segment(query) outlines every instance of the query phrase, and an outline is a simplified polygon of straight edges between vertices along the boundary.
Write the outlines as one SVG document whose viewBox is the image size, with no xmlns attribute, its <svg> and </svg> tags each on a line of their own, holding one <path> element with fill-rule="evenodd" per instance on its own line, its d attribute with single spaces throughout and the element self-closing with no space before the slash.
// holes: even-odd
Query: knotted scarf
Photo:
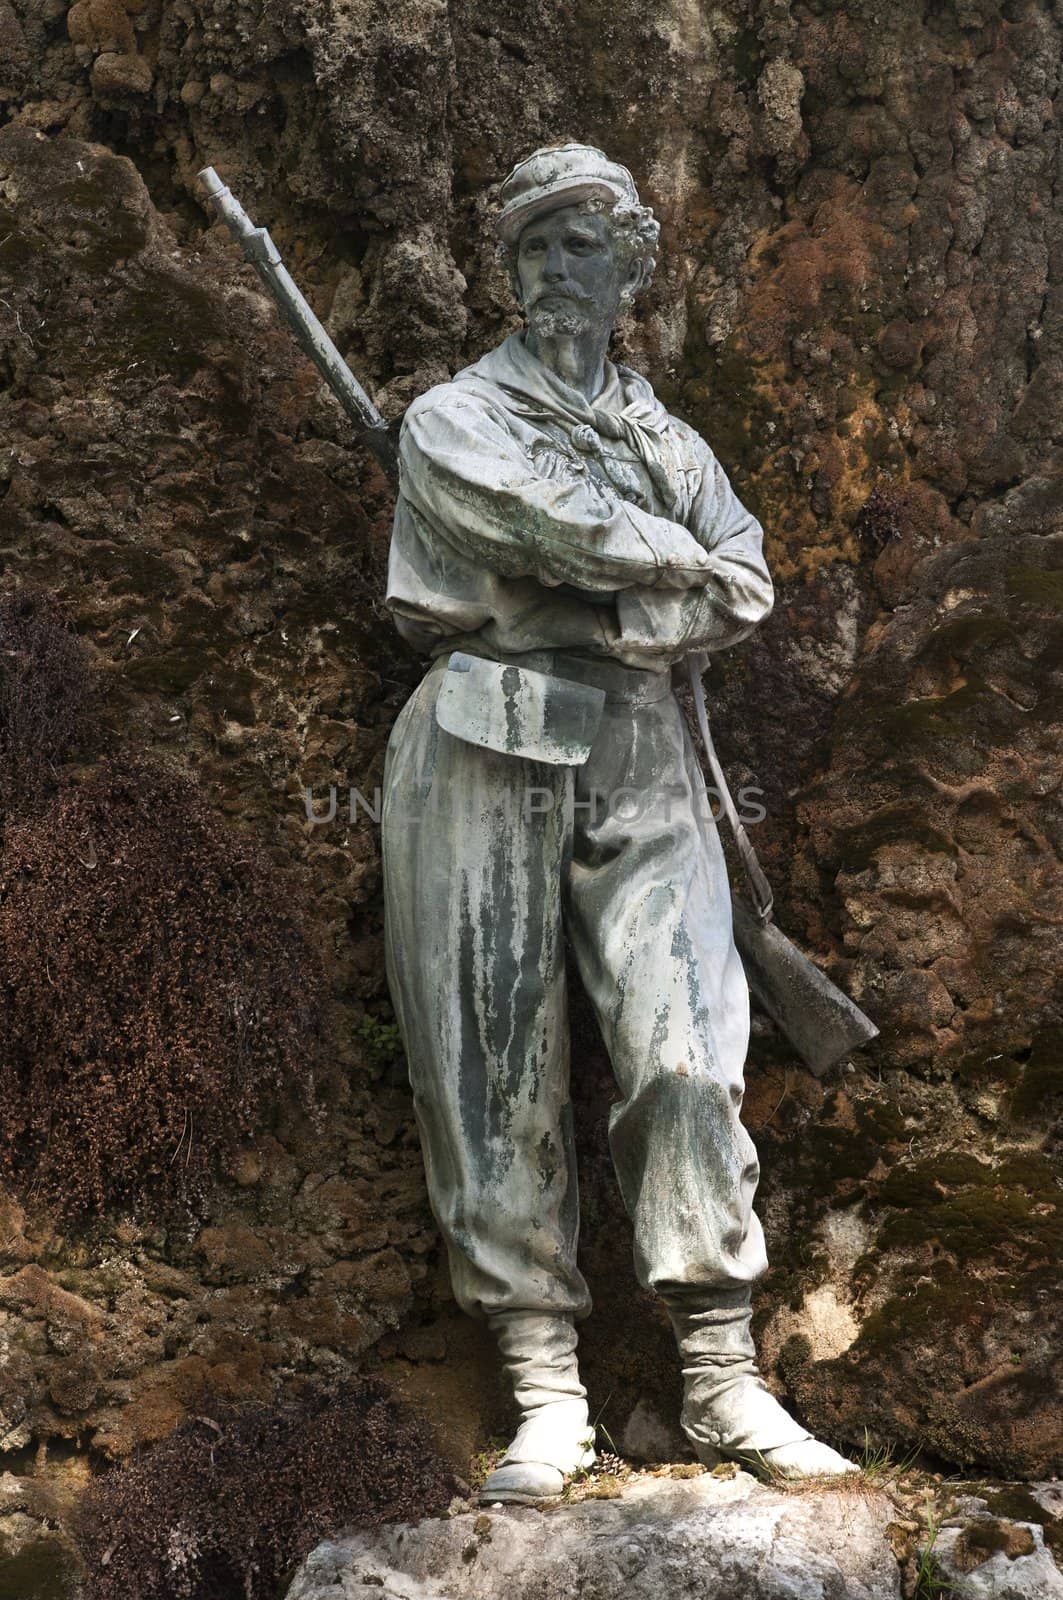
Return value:
<svg viewBox="0 0 1063 1600">
<path fill-rule="evenodd" d="M 678 498 L 678 485 L 666 465 L 673 457 L 665 436 L 669 417 L 646 381 L 629 368 L 605 362 L 605 384 L 594 405 L 529 352 L 521 335 L 515 334 L 466 372 L 484 377 L 514 398 L 515 408 L 530 420 L 563 424 L 575 448 L 584 454 L 599 454 L 607 474 L 617 479 L 617 487 L 634 498 L 638 487 L 633 473 L 625 477 L 624 463 L 601 453 L 601 440 L 622 441 L 643 464 L 667 512 L 672 510 Z"/>
</svg>

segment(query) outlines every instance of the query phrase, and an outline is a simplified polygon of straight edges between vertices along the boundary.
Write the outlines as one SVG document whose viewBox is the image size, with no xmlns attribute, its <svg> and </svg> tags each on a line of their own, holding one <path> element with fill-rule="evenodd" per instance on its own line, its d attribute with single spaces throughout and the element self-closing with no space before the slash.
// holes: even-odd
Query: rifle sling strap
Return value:
<svg viewBox="0 0 1063 1600">
<path fill-rule="evenodd" d="M 699 730 L 715 788 L 719 794 L 722 808 L 730 826 L 748 880 L 756 914 L 762 923 L 770 922 L 773 911 L 773 893 L 760 864 L 753 846 L 740 819 L 715 750 L 710 730 L 701 676 L 707 661 L 701 653 L 687 656 L 687 666 Z"/>
</svg>

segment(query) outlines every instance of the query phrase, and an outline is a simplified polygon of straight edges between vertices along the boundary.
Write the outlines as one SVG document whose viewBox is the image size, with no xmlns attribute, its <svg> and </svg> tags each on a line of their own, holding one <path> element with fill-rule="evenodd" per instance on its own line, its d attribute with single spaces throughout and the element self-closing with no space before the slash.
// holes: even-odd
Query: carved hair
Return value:
<svg viewBox="0 0 1063 1600">
<path fill-rule="evenodd" d="M 649 287 L 653 276 L 660 233 L 660 227 L 649 207 L 624 201 L 613 203 L 599 197 L 592 197 L 578 204 L 576 209 L 583 214 L 602 214 L 606 218 L 619 262 L 624 269 L 635 259 L 641 260 L 645 271 L 637 293 Z M 517 266 L 519 241 L 515 244 L 500 242 L 497 247 L 497 253 L 506 270 L 516 299 L 521 304 L 521 295 Z M 621 310 L 627 310 L 635 297 L 635 292 L 626 287 L 621 293 Z"/>
</svg>

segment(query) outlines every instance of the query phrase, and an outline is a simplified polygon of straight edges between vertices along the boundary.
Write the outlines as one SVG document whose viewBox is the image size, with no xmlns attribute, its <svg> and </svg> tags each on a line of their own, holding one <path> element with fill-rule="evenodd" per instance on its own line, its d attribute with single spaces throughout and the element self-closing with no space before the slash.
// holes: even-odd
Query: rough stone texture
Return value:
<svg viewBox="0 0 1063 1600">
<path fill-rule="evenodd" d="M 661 1595 L 692 1600 L 838 1600 L 900 1600 L 900 1575 L 885 1531 L 892 1509 L 884 1497 L 849 1492 L 787 1496 L 757 1485 L 745 1473 L 723 1483 L 707 1475 L 686 1483 L 646 1482 L 609 1501 L 592 1500 L 548 1512 L 514 1508 L 398 1526 L 319 1545 L 292 1582 L 287 1600 L 460 1600 L 489 1600 L 506 1591 L 524 1600 L 657 1600 Z"/>
<path fill-rule="evenodd" d="M 1060 564 L 1063 499 L 1059 3 L 763 0 L 579 7 L 409 0 L 392 7 L 269 0 L 0 0 L 0 322 L 0 582 L 34 578 L 63 598 L 102 669 L 110 746 L 161 751 L 188 765 L 219 809 L 307 879 L 326 934 L 342 1028 L 324 1137 L 282 1105 L 193 1238 L 119 1217 L 67 1236 L 24 1195 L 5 1198 L 0 1238 L 0 1446 L 20 1474 L 47 1439 L 56 1473 L 94 1451 L 118 1458 L 167 1431 L 205 1391 L 267 1396 L 290 1374 L 374 1364 L 437 1416 L 450 1451 L 467 1459 L 507 1418 L 482 1337 L 454 1316 L 423 1191 L 415 1131 L 383 986 L 376 831 L 342 804 L 349 782 L 372 798 L 389 725 L 419 673 L 379 609 L 390 510 L 387 489 L 192 189 L 194 171 L 212 161 L 273 236 L 352 363 L 391 413 L 515 325 L 484 226 L 492 190 L 514 157 L 553 137 L 590 138 L 632 166 L 664 225 L 661 269 L 620 349 L 711 442 L 766 529 L 779 602 L 768 626 L 709 675 L 720 749 L 737 784 L 759 782 L 769 817 L 756 831 L 787 930 L 806 943 L 883 1027 L 882 1040 L 833 1081 L 814 1083 L 765 1024 L 755 1036 L 746 1111 L 766 1169 L 761 1201 L 775 1265 L 759 1304 L 765 1364 L 808 1424 L 843 1445 L 872 1437 L 1006 1474 L 1048 1473 L 1061 1457 L 1060 1357 L 1052 1323 L 1060 1256 Z M 603 1133 L 612 1091 L 599 1042 L 578 1010 L 575 1025 L 587 1268 L 598 1306 L 582 1338 L 592 1402 L 612 1436 L 673 1428 L 679 1388 L 665 1322 L 634 1285 Z M 301 791 L 343 790 L 334 823 L 308 824 Z"/>
<path fill-rule="evenodd" d="M 1063 1600 L 1063 1576 L 1045 1545 L 1042 1531 L 1038 1526 L 1024 1524 L 996 1525 L 987 1532 L 974 1524 L 963 1530 L 947 1529 L 940 1532 L 933 1549 L 942 1577 L 953 1581 L 966 1600 Z M 991 1553 L 977 1544 L 980 1537 L 1000 1543 Z"/>
<path fill-rule="evenodd" d="M 924 1566 L 932 1561 L 938 1584 L 951 1584 L 955 1592 L 971 1600 L 1063 1600 L 1063 1578 L 1056 1561 L 1060 1548 L 1059 1512 L 1063 1507 L 1063 1485 L 1056 1481 L 996 1492 L 988 1500 L 981 1495 L 961 1495 L 955 1514 L 937 1529 L 933 1542 L 916 1547 Z M 1034 1520 L 1023 1520 L 1023 1513 L 1032 1515 Z"/>
</svg>

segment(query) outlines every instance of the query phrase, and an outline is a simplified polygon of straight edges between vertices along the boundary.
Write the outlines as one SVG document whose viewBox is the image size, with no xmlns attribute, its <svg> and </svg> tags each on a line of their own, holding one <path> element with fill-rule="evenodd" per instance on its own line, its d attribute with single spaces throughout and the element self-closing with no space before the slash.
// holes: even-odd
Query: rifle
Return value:
<svg viewBox="0 0 1063 1600">
<path fill-rule="evenodd" d="M 397 481 L 398 465 L 396 441 L 384 418 L 349 369 L 334 344 L 287 271 L 267 229 L 255 227 L 228 187 L 224 185 L 213 167 L 206 167 L 197 174 L 208 196 L 277 305 L 301 349 L 311 359 L 356 426 L 360 440 L 371 451 L 391 481 Z"/>
<path fill-rule="evenodd" d="M 734 805 L 711 739 L 701 679 L 705 658 L 689 656 L 687 662 L 698 724 L 708 763 L 749 881 L 755 908 L 752 912 L 736 894 L 732 896 L 735 941 L 753 994 L 817 1076 L 877 1035 L 879 1030 L 773 923 L 772 893 Z M 386 421 L 356 379 L 285 268 L 267 229 L 256 227 L 211 166 L 198 173 L 210 199 L 273 298 L 300 347 L 309 356 L 354 422 L 359 435 L 394 483 L 398 476 L 397 446 Z"/>
<path fill-rule="evenodd" d="M 712 742 L 701 676 L 707 664 L 703 656 L 690 655 L 687 664 L 698 726 L 710 770 L 749 882 L 753 911 L 737 894 L 732 895 L 734 937 L 752 993 L 817 1077 L 879 1034 L 877 1026 L 773 923 L 773 894 L 736 809 Z"/>
</svg>

